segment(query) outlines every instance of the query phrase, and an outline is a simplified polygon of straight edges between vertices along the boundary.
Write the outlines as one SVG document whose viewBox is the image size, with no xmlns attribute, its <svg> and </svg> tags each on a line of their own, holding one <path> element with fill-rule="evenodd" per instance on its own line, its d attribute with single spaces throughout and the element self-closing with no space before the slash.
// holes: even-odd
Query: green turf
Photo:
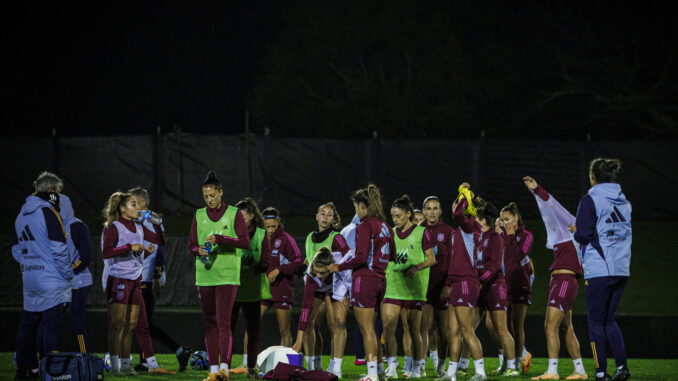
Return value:
<svg viewBox="0 0 678 381">
<path fill-rule="evenodd" d="M 645 381 L 678 380 L 678 360 L 636 359 L 630 359 L 629 364 L 632 374 L 632 380 Z M 196 371 L 189 368 L 187 371 L 174 375 L 154 375 L 142 374 L 137 377 L 129 377 L 130 380 L 154 380 L 199 381 L 206 377 L 207 371 Z M 366 370 L 365 366 L 354 366 L 354 356 L 345 356 L 343 364 L 343 380 L 357 380 Z M 0 353 L 0 380 L 11 380 L 15 371 L 12 361 L 12 353 Z M 525 380 L 543 373 L 547 367 L 547 359 L 538 358 L 532 360 L 532 368 L 527 374 L 523 374 L 516 378 Z M 177 370 L 176 356 L 167 354 L 157 354 L 158 362 L 167 369 Z M 573 372 L 572 361 L 561 357 L 559 371 L 562 379 Z M 498 366 L 498 360 L 494 358 L 486 358 L 486 369 L 488 373 Z M 594 380 L 592 359 L 584 359 L 585 366 L 590 380 Z M 427 360 L 427 380 L 433 380 L 435 375 L 430 360 Z M 236 366 L 242 362 L 242 355 L 234 355 L 232 363 Z M 500 376 L 489 375 L 489 380 L 501 380 L 507 378 Z M 232 380 L 246 379 L 245 375 L 233 375 Z M 608 368 L 611 373 L 614 369 L 614 362 L 610 360 Z M 323 364 L 326 368 L 330 358 L 325 355 Z M 401 357 L 399 370 L 402 370 L 403 361 Z M 460 381 L 471 377 L 458 377 Z"/>
</svg>

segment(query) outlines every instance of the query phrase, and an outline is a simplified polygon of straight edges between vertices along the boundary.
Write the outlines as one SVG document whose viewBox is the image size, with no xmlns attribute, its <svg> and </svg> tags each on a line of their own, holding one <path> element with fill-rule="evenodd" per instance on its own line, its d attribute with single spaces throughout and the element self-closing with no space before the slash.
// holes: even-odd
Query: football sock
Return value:
<svg viewBox="0 0 678 381">
<path fill-rule="evenodd" d="M 558 369 L 557 371 L 558 363 L 558 358 L 553 359 L 549 358 L 549 364 L 548 368 L 547 373 L 554 374 L 558 374 Z"/>
<path fill-rule="evenodd" d="M 478 360 L 474 360 L 475 372 L 475 374 L 483 376 L 487 376 L 486 375 L 484 367 L 484 362 L 482 358 Z"/>
<path fill-rule="evenodd" d="M 580 374 L 584 374 L 586 373 L 584 368 L 582 359 L 580 358 L 576 359 L 574 359 L 573 362 L 575 368 L 575 372 L 576 372 Z"/>
</svg>

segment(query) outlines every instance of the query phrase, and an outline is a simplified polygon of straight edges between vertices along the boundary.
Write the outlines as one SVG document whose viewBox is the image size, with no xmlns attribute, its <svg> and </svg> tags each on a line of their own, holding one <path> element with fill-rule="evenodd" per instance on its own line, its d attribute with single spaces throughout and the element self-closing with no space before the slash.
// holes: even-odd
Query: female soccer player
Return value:
<svg viewBox="0 0 678 381">
<path fill-rule="evenodd" d="M 422 226 L 425 221 L 425 217 L 421 210 L 417 209 L 414 209 L 413 213 L 413 217 L 412 220 L 413 224 Z"/>
<path fill-rule="evenodd" d="M 522 372 L 526 373 L 529 369 L 531 356 L 525 349 L 524 322 L 528 305 L 531 304 L 531 289 L 532 263 L 529 256 L 533 240 L 532 234 L 526 230 L 516 202 L 512 202 L 502 208 L 500 217 L 497 221 L 496 229 L 504 241 L 504 262 L 509 304 L 508 314 L 509 322 L 509 331 L 515 340 L 516 370 L 520 363 Z M 507 365 L 504 359 L 502 346 L 500 353 L 500 367 L 495 373 L 504 373 Z M 488 314 L 486 323 L 489 333 L 496 335 L 491 319 Z M 496 342 L 501 343 L 497 336 Z"/>
<path fill-rule="evenodd" d="M 281 346 L 292 346 L 291 323 L 291 309 L 294 299 L 294 290 L 293 277 L 302 263 L 300 251 L 294 239 L 285 231 L 280 219 L 280 212 L 271 206 L 263 210 L 264 225 L 267 234 L 262 246 L 261 264 L 266 267 L 266 271 L 272 298 L 261 300 L 261 317 L 272 306 L 275 310 L 281 336 Z"/>
<path fill-rule="evenodd" d="M 414 364 L 410 378 L 418 378 L 425 377 L 420 369 L 425 366 L 426 350 L 423 346 L 421 335 L 421 318 L 428 288 L 429 274 L 429 267 L 435 263 L 435 256 L 433 248 L 435 243 L 426 229 L 412 222 L 414 208 L 408 195 L 404 195 L 394 201 L 391 210 L 392 218 L 394 222 L 395 244 L 396 251 L 395 260 L 389 263 L 386 272 L 386 289 L 382 311 L 382 319 L 384 323 L 384 332 L 388 364 L 386 377 L 397 377 L 397 350 L 396 329 L 401 310 L 405 310 L 404 328 L 409 329 L 410 335 L 414 348 Z"/>
<path fill-rule="evenodd" d="M 296 341 L 293 347 L 295 351 L 300 352 L 305 335 L 311 333 L 314 328 L 308 323 L 314 320 L 320 308 L 323 303 L 331 303 L 329 292 L 332 290 L 333 283 L 333 279 L 332 275 L 329 271 L 328 266 L 335 262 L 333 254 L 328 247 L 321 246 L 311 260 L 307 272 L 304 277 L 304 288 L 301 314 L 298 324 Z M 316 365 L 313 356 L 306 356 L 308 370 L 314 370 Z M 337 259 L 341 258 L 341 254 L 337 252 Z"/>
<path fill-rule="evenodd" d="M 551 275 L 545 325 L 549 363 L 547 371 L 543 374 L 531 379 L 540 380 L 559 379 L 557 368 L 560 346 L 559 331 L 564 334 L 568 351 L 573 360 L 576 371 L 565 379 L 586 379 L 587 376 L 582 363 L 579 344 L 572 325 L 572 308 L 578 289 L 577 279 L 582 275 L 582 268 L 572 236 L 567 227 L 575 222 L 575 218 L 531 177 L 527 176 L 523 180 L 527 188 L 534 194 L 547 231 L 547 248 L 554 250 L 554 260 L 550 269 Z"/>
<path fill-rule="evenodd" d="M 202 184 L 202 193 L 207 207 L 197 210 L 193 218 L 189 238 L 189 249 L 196 258 L 196 278 L 205 325 L 205 339 L 210 365 L 210 372 L 205 381 L 221 381 L 229 378 L 229 366 L 231 358 L 232 342 L 231 320 L 232 310 L 240 280 L 240 259 L 236 253 L 236 249 L 247 249 L 250 245 L 249 235 L 244 217 L 235 207 L 228 205 L 222 201 L 223 193 L 222 187 L 214 172 L 210 170 Z"/>
<path fill-rule="evenodd" d="M 341 219 L 337 211 L 335 206 L 331 201 L 318 207 L 316 216 L 317 226 L 315 230 L 308 235 L 305 244 L 306 255 L 305 264 L 309 264 L 313 257 L 321 247 L 325 247 L 331 250 L 331 252 L 338 252 L 344 255 L 349 249 L 345 240 L 339 232 L 341 228 Z M 312 329 L 304 337 L 304 343 L 305 355 L 312 358 L 314 362 L 313 369 L 322 369 L 322 355 L 323 341 L 320 331 L 320 324 L 324 317 L 333 336 L 336 328 L 331 299 L 331 291 L 327 299 L 329 303 L 322 302 L 313 315 L 308 323 Z M 330 363 L 330 368 L 333 368 L 332 363 Z"/>
<path fill-rule="evenodd" d="M 139 313 L 139 305 L 143 302 L 141 291 L 142 256 L 145 250 L 149 252 L 155 252 L 155 246 L 144 247 L 143 242 L 147 241 L 156 245 L 164 245 L 164 236 L 161 228 L 155 225 L 155 233 L 134 220 L 139 218 L 139 212 L 136 198 L 128 193 L 117 192 L 111 195 L 103 211 L 103 216 L 105 220 L 102 236 L 102 255 L 104 259 L 104 277 L 106 281 L 105 292 L 108 303 L 109 319 L 109 350 L 111 358 L 111 374 L 115 376 L 137 375 L 135 371 L 130 367 L 130 351 Z"/>
<path fill-rule="evenodd" d="M 580 201 L 576 218 L 576 230 L 573 238 L 583 246 L 582 253 L 586 283 L 585 291 L 587 304 L 589 329 L 596 368 L 596 380 L 610 379 L 606 373 L 607 365 L 606 347 L 608 343 L 612 349 L 617 368 L 612 380 L 617 381 L 627 380 L 631 375 L 627 365 L 627 359 L 622 334 L 615 320 L 616 310 L 626 284 L 630 275 L 631 244 L 632 240 L 631 219 L 631 207 L 616 179 L 622 163 L 617 159 L 596 158 L 590 163 L 589 172 L 591 187 L 586 195 Z"/>
<path fill-rule="evenodd" d="M 474 196 L 468 183 L 463 183 L 458 189 L 460 193 L 453 207 L 453 217 L 460 227 L 454 232 L 446 282 L 446 286 L 443 290 L 443 296 L 448 297 L 449 311 L 449 340 L 450 362 L 444 380 L 456 380 L 456 373 L 461 351 L 461 338 L 459 334 L 459 330 L 469 348 L 474 361 L 476 374 L 470 380 L 479 381 L 488 379 L 485 372 L 481 345 L 475 333 L 474 317 L 477 313 L 478 301 L 481 285 L 475 265 L 475 242 L 481 231 L 481 227 L 475 219 L 476 209 L 473 203 Z"/>
<path fill-rule="evenodd" d="M 515 345 L 512 335 L 508 332 L 507 321 L 507 311 L 508 304 L 507 291 L 504 270 L 504 241 L 495 230 L 494 223 L 498 217 L 497 208 L 491 203 L 487 202 L 483 206 L 478 208 L 476 218 L 480 225 L 482 230 L 481 234 L 475 246 L 475 264 L 482 287 L 480 293 L 480 305 L 488 312 L 493 326 L 504 349 L 504 353 L 507 360 L 507 368 L 503 375 L 507 376 L 519 376 L 515 368 Z"/>
<path fill-rule="evenodd" d="M 435 196 L 428 196 L 423 203 L 423 213 L 425 217 L 424 226 L 434 241 L 435 264 L 431 267 L 425 305 L 422 317 L 422 327 L 421 331 L 423 347 L 427 350 L 435 342 L 440 351 L 431 349 L 430 355 L 439 378 L 444 375 L 445 361 L 447 356 L 448 320 L 448 306 L 447 299 L 442 297 L 442 292 L 445 285 L 445 279 L 447 275 L 448 264 L 450 253 L 450 246 L 454 229 L 441 220 L 442 210 L 440 200 Z M 441 354 L 442 361 L 438 358 Z"/>
<path fill-rule="evenodd" d="M 238 318 L 239 312 L 242 308 L 246 323 L 246 333 L 243 347 L 246 348 L 243 358 L 245 369 L 239 368 L 232 371 L 232 373 L 246 373 L 248 378 L 258 379 L 258 374 L 255 370 L 257 356 L 259 352 L 260 316 L 260 304 L 262 299 L 270 299 L 271 295 L 267 277 L 259 267 L 261 256 L 261 249 L 266 233 L 264 226 L 264 220 L 255 200 L 249 196 L 238 202 L 236 206 L 245 220 L 248 229 L 250 240 L 250 249 L 236 249 L 241 261 L 240 283 L 232 313 L 231 322 L 234 331 Z"/>
<path fill-rule="evenodd" d="M 352 269 L 351 300 L 357 322 L 362 333 L 367 362 L 368 374 L 361 381 L 373 381 L 378 378 L 378 374 L 383 372 L 383 364 L 380 351 L 377 351 L 377 338 L 375 332 L 376 311 L 379 311 L 386 287 L 385 271 L 392 254 L 395 250 L 391 228 L 386 224 L 379 189 L 374 185 L 370 184 L 367 188 L 363 188 L 354 192 L 352 198 L 355 210 L 361 220 L 356 230 L 356 247 L 355 258 L 339 265 L 333 263 L 329 266 L 331 273 Z"/>
</svg>

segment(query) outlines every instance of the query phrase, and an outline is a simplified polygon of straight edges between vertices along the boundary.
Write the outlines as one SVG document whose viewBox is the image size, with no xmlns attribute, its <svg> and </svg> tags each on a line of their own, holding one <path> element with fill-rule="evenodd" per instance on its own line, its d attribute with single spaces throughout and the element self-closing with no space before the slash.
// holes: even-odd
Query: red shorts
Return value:
<svg viewBox="0 0 678 381">
<path fill-rule="evenodd" d="M 261 300 L 260 304 L 268 308 L 272 307 L 277 310 L 291 310 L 292 305 L 290 303 L 277 301 L 269 300 Z"/>
<path fill-rule="evenodd" d="M 386 286 L 386 280 L 377 277 L 353 274 L 351 293 L 351 305 L 355 307 L 366 308 L 375 308 L 380 305 L 384 297 Z"/>
<path fill-rule="evenodd" d="M 480 283 L 478 279 L 474 277 L 467 278 L 462 278 L 453 280 L 450 286 L 450 293 L 448 301 L 448 304 L 457 307 L 468 307 L 473 308 L 478 307 L 478 302 L 480 291 Z"/>
<path fill-rule="evenodd" d="M 483 286 L 480 291 L 479 306 L 489 311 L 498 311 L 502 310 L 506 311 L 508 306 L 508 301 L 505 281 L 499 280 L 497 282 Z"/>
<path fill-rule="evenodd" d="M 324 301 L 327 296 L 332 297 L 332 293 L 331 291 L 329 292 L 315 292 L 314 294 L 314 298 L 317 299 Z"/>
<path fill-rule="evenodd" d="M 444 280 L 441 281 L 433 283 L 429 282 L 429 286 L 427 291 L 426 300 L 426 304 L 432 305 L 436 310 L 448 310 L 448 303 L 447 299 L 441 299 L 442 290 L 445 286 Z"/>
<path fill-rule="evenodd" d="M 524 304 L 531 305 L 531 293 L 525 293 L 521 292 L 517 291 L 519 292 L 509 292 L 509 296 L 508 297 L 510 304 Z"/>
<path fill-rule="evenodd" d="M 578 284 L 576 276 L 573 274 L 555 274 L 551 276 L 549 292 L 548 306 L 557 308 L 564 312 L 566 312 L 572 309 L 578 290 Z"/>
<path fill-rule="evenodd" d="M 105 292 L 106 298 L 108 304 L 128 304 L 139 305 L 142 299 L 141 288 L 141 276 L 136 280 L 124 279 L 111 276 L 108 276 L 106 284 L 106 288 Z"/>
<path fill-rule="evenodd" d="M 383 302 L 384 303 L 396 305 L 403 309 L 412 310 L 423 310 L 425 302 L 424 301 L 408 300 L 401 300 L 389 298 L 385 298 Z"/>
</svg>

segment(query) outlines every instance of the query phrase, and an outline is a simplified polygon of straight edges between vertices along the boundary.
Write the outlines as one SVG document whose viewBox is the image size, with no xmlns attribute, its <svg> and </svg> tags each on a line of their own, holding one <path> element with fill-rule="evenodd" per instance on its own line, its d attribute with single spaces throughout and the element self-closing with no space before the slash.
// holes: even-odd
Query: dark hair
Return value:
<svg viewBox="0 0 678 381">
<path fill-rule="evenodd" d="M 202 187 L 212 186 L 216 188 L 221 189 L 221 184 L 216 175 L 214 171 L 210 170 L 207 174 L 205 178 L 202 183 Z"/>
<path fill-rule="evenodd" d="M 341 219 L 339 214 L 334 203 L 330 201 L 330 202 L 323 204 L 318 207 L 318 213 L 322 208 L 326 207 L 331 208 L 333 211 L 333 215 L 332 228 L 337 231 L 341 230 Z"/>
<path fill-rule="evenodd" d="M 406 212 L 411 212 L 411 214 L 409 218 L 410 221 L 412 221 L 414 217 L 414 207 L 409 195 L 405 194 L 404 194 L 393 202 L 392 207 L 392 208 L 396 208 L 404 210 Z"/>
<path fill-rule="evenodd" d="M 279 220 L 280 218 L 280 213 L 276 208 L 272 207 L 267 207 L 262 211 L 263 217 L 263 219 L 269 219 L 274 218 Z"/>
<path fill-rule="evenodd" d="M 486 224 L 491 227 L 494 227 L 495 222 L 499 215 L 498 211 L 495 205 L 487 201 L 483 201 L 483 205 L 477 208 L 477 213 L 476 218 L 478 222 L 484 218 L 486 220 Z"/>
<path fill-rule="evenodd" d="M 312 276 L 316 276 L 314 269 L 314 266 L 325 267 L 329 266 L 330 264 L 334 263 L 334 259 L 330 250 L 326 247 L 321 247 L 317 253 L 313 257 L 309 266 L 310 268 L 310 272 Z"/>
<path fill-rule="evenodd" d="M 260 228 L 264 228 L 263 217 L 261 211 L 260 211 L 256 202 L 253 198 L 247 197 L 242 200 L 237 202 L 235 206 L 240 210 L 245 210 L 254 216 L 253 221 L 253 225 Z"/>
<path fill-rule="evenodd" d="M 505 211 L 510 213 L 514 216 L 518 216 L 518 225 L 519 227 L 523 227 L 524 225 L 521 214 L 520 213 L 517 205 L 516 202 L 510 202 L 508 205 L 504 206 L 501 210 L 501 212 L 505 212 Z"/>
<path fill-rule="evenodd" d="M 589 167 L 589 173 L 594 175 L 594 178 L 597 183 L 611 183 L 616 182 L 617 176 L 621 169 L 621 162 L 619 159 L 603 158 L 597 158 L 592 160 Z"/>
<path fill-rule="evenodd" d="M 148 191 L 144 188 L 140 186 L 136 186 L 136 187 L 130 189 L 128 192 L 129 193 L 136 197 L 141 196 L 148 202 L 146 203 L 150 203 L 149 195 Z"/>
<path fill-rule="evenodd" d="M 362 203 L 368 208 L 367 216 L 374 217 L 382 221 L 387 221 L 384 213 L 379 189 L 373 184 L 369 184 L 367 188 L 363 188 L 355 191 L 350 199 L 357 204 Z"/>
<path fill-rule="evenodd" d="M 432 201 L 437 201 L 440 207 L 441 205 L 441 203 L 438 197 L 436 196 L 429 196 L 423 201 L 422 208 L 423 210 L 425 207 L 427 202 Z"/>
</svg>

